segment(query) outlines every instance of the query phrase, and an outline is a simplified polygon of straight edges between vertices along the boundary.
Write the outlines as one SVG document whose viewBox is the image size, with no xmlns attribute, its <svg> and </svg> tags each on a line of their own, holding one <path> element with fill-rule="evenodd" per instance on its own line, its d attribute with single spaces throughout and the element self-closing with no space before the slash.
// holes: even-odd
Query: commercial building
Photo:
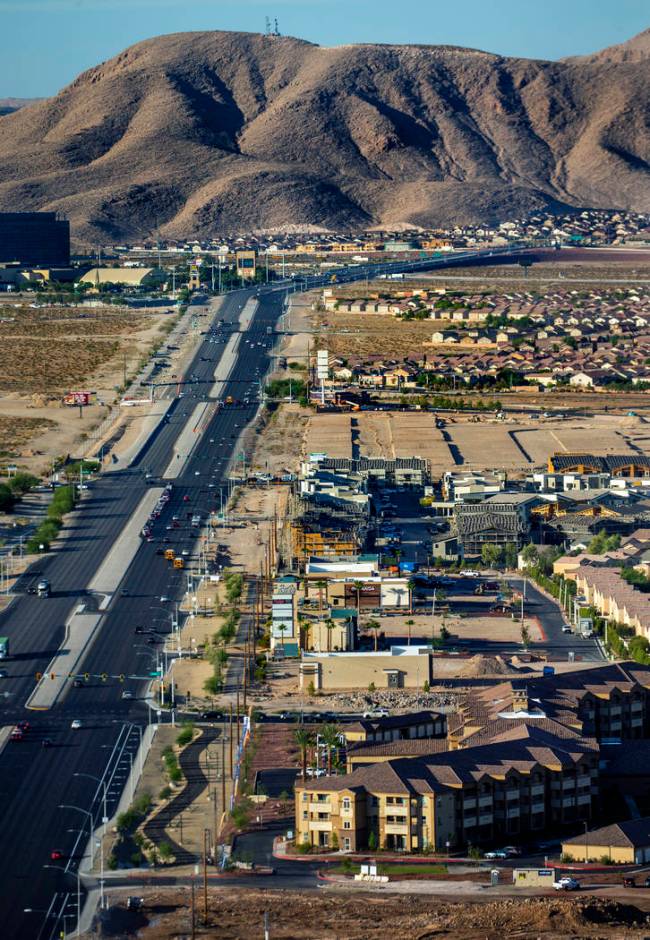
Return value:
<svg viewBox="0 0 650 940">
<path fill-rule="evenodd" d="M 286 581 L 280 580 L 275 582 L 271 605 L 271 649 L 276 654 L 293 657 L 298 655 L 299 649 L 296 627 L 296 584 L 291 579 Z"/>
<path fill-rule="evenodd" d="M 650 863 L 650 817 L 624 821 L 582 833 L 562 842 L 562 852 L 577 862 L 592 862 L 607 858 L 614 862 L 640 865 Z"/>
<path fill-rule="evenodd" d="M 326 651 L 345 651 L 354 650 L 356 646 L 356 636 L 357 612 L 355 608 L 331 610 L 326 618 L 303 619 L 301 626 L 304 638 L 304 650 L 317 652 Z"/>
<path fill-rule="evenodd" d="M 167 276 L 164 270 L 159 268 L 116 267 L 107 267 L 105 268 L 94 268 L 85 273 L 80 279 L 80 283 L 86 283 L 96 287 L 107 284 L 118 284 L 126 287 L 153 288 L 160 287 L 165 281 Z"/>
<path fill-rule="evenodd" d="M 427 646 L 392 646 L 389 651 L 367 652 L 304 652 L 300 667 L 300 689 L 307 689 L 312 682 L 315 690 L 327 690 L 366 688 L 372 683 L 378 689 L 422 688 L 423 684 L 431 681 L 431 648 Z"/>
<path fill-rule="evenodd" d="M 18 262 L 21 266 L 66 267 L 70 264 L 70 226 L 68 221 L 61 218 L 54 212 L 27 212 L 25 213 L 0 213 L 0 262 Z"/>
<path fill-rule="evenodd" d="M 255 251 L 251 250 L 242 250 L 236 252 L 236 267 L 237 275 L 242 278 L 253 279 L 256 277 L 256 270 L 257 256 Z"/>
</svg>

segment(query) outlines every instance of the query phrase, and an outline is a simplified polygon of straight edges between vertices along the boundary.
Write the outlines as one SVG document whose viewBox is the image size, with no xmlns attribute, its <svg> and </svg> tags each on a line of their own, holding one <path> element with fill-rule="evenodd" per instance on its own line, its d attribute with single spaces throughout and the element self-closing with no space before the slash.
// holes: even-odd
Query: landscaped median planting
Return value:
<svg viewBox="0 0 650 940">
<path fill-rule="evenodd" d="M 47 517 L 38 527 L 26 544 L 26 550 L 28 554 L 49 550 L 50 544 L 58 535 L 63 523 L 63 517 L 74 508 L 74 490 L 72 485 L 66 485 L 56 490 L 47 510 Z"/>
</svg>

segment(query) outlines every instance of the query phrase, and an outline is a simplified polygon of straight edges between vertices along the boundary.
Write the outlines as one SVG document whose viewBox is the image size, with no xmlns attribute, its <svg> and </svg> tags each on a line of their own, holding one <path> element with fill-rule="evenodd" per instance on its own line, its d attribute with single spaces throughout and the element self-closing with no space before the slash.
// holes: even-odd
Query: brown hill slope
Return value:
<svg viewBox="0 0 650 940">
<path fill-rule="evenodd" d="M 376 224 L 424 224 L 494 219 L 546 204 L 650 209 L 649 173 L 650 135 L 645 117 L 650 85 L 649 60 L 552 62 L 514 59 L 454 47 L 369 45 L 323 48 L 299 40 L 240 33 L 208 32 L 170 35 L 146 41 L 82 75 L 57 96 L 0 119 L 0 209 L 55 209 L 68 213 L 78 238 L 100 242 L 141 237 L 157 230 L 170 236 L 291 227 L 354 228 Z"/>
</svg>

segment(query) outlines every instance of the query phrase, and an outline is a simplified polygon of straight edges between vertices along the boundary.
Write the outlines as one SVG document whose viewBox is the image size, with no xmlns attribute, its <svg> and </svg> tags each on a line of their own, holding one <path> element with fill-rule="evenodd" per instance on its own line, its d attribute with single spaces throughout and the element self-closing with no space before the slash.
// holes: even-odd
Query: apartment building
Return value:
<svg viewBox="0 0 650 940">
<path fill-rule="evenodd" d="M 450 717 L 449 726 L 450 746 L 463 748 L 480 739 L 475 736 L 509 728 L 514 720 L 552 721 L 555 734 L 560 726 L 601 741 L 636 739 L 650 736 L 650 668 L 630 661 L 605 665 L 552 676 L 505 682 L 472 691 L 461 701 L 458 713 Z"/>
<path fill-rule="evenodd" d="M 535 726 L 534 722 L 523 722 L 492 738 L 488 743 L 456 751 L 385 760 L 361 766 L 347 774 L 296 785 L 295 807 L 297 843 L 355 851 L 374 843 L 378 848 L 396 851 L 447 850 L 533 835 L 591 819 L 598 795 L 598 744 L 566 729 L 562 738 Z"/>
</svg>

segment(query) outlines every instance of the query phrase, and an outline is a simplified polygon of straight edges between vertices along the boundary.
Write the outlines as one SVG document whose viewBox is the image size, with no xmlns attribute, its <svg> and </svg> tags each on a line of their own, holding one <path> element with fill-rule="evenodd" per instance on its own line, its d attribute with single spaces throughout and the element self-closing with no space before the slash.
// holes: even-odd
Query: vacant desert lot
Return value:
<svg viewBox="0 0 650 940">
<path fill-rule="evenodd" d="M 32 470 L 41 471 L 48 466 L 51 458 L 69 453 L 106 414 L 126 376 L 131 376 L 155 343 L 163 340 L 174 318 L 169 307 L 132 310 L 121 307 L 90 308 L 53 306 L 32 307 L 27 303 L 0 306 L 0 342 L 6 352 L 0 377 L 0 457 L 14 461 Z M 85 408 L 81 417 L 78 409 L 62 406 L 64 392 L 89 389 L 97 392 L 97 403 Z"/>
<path fill-rule="evenodd" d="M 416 358 L 420 358 L 424 350 L 423 343 L 430 341 L 434 327 L 431 321 L 405 321 L 390 316 L 329 313 L 316 315 L 314 319 L 315 349 L 327 349 L 331 356 L 346 358 L 360 356 L 381 355 L 391 359 L 401 359 L 412 355 Z"/>
<path fill-rule="evenodd" d="M 549 456 L 555 453 L 650 454 L 650 423 L 638 417 L 599 415 L 586 419 L 555 420 L 551 419 L 500 421 L 486 416 L 476 423 L 461 415 L 444 415 L 445 427 L 437 430 L 434 415 L 429 413 L 381 412 L 361 412 L 341 415 L 312 415 L 309 419 L 305 443 L 306 452 L 323 452 L 332 457 L 382 457 L 386 458 L 418 456 L 429 460 L 434 478 L 447 469 L 462 468 L 480 470 L 502 468 L 515 472 L 528 472 L 534 467 L 545 466 Z"/>
</svg>

